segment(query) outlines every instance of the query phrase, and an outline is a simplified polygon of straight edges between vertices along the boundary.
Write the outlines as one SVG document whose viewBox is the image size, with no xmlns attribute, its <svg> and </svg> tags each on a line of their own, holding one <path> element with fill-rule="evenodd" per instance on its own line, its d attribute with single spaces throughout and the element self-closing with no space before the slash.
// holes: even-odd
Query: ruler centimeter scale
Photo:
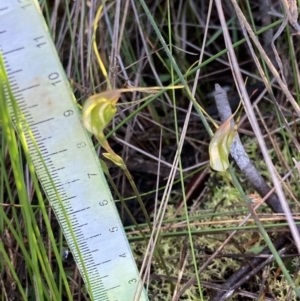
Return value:
<svg viewBox="0 0 300 301">
<path fill-rule="evenodd" d="M 95 301 L 132 301 L 140 281 L 137 268 L 110 191 L 91 142 L 81 123 L 75 99 L 59 59 L 37 0 L 0 0 L 0 48 L 6 67 L 12 91 L 19 107 L 25 117 L 35 141 L 27 139 L 29 152 L 35 167 L 39 179 L 58 220 L 85 283 L 91 286 L 87 288 Z M 139 300 L 144 301 L 149 300 L 143 290 Z"/>
</svg>

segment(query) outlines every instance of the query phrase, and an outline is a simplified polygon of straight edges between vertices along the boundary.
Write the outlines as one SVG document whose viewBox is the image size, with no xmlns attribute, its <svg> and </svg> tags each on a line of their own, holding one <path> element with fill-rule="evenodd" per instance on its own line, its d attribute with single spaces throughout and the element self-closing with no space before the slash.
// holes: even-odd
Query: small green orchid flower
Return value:
<svg viewBox="0 0 300 301">
<path fill-rule="evenodd" d="M 223 123 L 218 129 L 215 133 L 209 145 L 209 150 L 210 162 L 211 168 L 217 171 L 221 172 L 226 171 L 229 166 L 229 157 L 230 147 L 234 138 L 236 131 L 231 125 L 231 121 L 232 117 L 231 117 Z"/>
<path fill-rule="evenodd" d="M 219 127 L 212 138 L 209 145 L 209 149 L 210 165 L 213 170 L 221 172 L 225 172 L 229 166 L 229 160 L 230 148 L 237 130 L 237 123 L 240 116 L 238 116 L 236 124 L 234 125 L 231 124 L 231 121 L 234 117 L 238 111 L 242 103 L 241 101 L 236 111 L 223 123 Z"/>
<path fill-rule="evenodd" d="M 103 155 L 114 163 L 124 169 L 124 163 L 123 159 L 116 154 L 111 148 L 107 140 L 103 131 L 113 118 L 117 111 L 116 104 L 119 99 L 121 94 L 119 90 L 110 90 L 92 96 L 88 98 L 84 104 L 82 109 L 83 117 L 83 124 L 88 131 L 95 135 L 100 144 L 108 153 L 104 153 Z"/>
<path fill-rule="evenodd" d="M 115 90 L 107 91 L 94 95 L 88 98 L 84 104 L 82 109 L 83 115 L 83 123 L 86 129 L 90 132 L 96 136 L 98 136 L 112 120 L 117 111 L 116 104 L 120 97 L 120 93 Z"/>
</svg>

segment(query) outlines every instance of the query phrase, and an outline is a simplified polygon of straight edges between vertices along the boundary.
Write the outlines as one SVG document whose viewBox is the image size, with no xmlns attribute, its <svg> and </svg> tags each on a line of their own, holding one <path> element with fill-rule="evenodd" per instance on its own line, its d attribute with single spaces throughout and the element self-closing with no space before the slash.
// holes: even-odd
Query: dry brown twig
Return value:
<svg viewBox="0 0 300 301">
<path fill-rule="evenodd" d="M 283 210 L 286 215 L 292 235 L 299 252 L 300 254 L 300 238 L 299 233 L 292 217 L 291 212 L 280 182 L 276 174 L 274 166 L 270 157 L 257 120 L 248 95 L 246 90 L 244 81 L 241 74 L 230 36 L 228 30 L 222 8 L 221 2 L 220 0 L 216 0 L 216 4 L 218 11 L 221 24 L 223 29 L 223 33 L 228 52 L 229 58 L 232 64 L 232 70 L 236 81 L 237 87 L 241 94 L 247 115 L 254 132 L 256 136 L 270 175 Z M 287 87 L 283 82 L 277 71 L 272 64 L 259 42 L 250 26 L 235 0 L 231 0 L 234 7 L 246 40 L 249 39 L 247 33 L 248 33 L 266 62 L 272 73 L 288 99 L 291 103 L 299 116 L 300 116 L 300 109 L 298 105 L 295 101 Z M 247 46 L 251 46 L 249 42 Z M 257 58 L 253 58 L 257 61 Z"/>
</svg>

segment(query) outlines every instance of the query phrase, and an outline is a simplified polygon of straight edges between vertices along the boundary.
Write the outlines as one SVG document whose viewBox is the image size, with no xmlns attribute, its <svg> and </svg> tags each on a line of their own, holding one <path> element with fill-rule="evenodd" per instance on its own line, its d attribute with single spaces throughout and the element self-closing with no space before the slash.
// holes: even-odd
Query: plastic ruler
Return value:
<svg viewBox="0 0 300 301">
<path fill-rule="evenodd" d="M 29 151 L 42 186 L 60 224 L 65 237 L 83 278 L 86 284 L 90 284 L 88 290 L 94 301 L 132 301 L 139 282 L 138 271 L 121 222 L 109 189 L 90 139 L 82 126 L 76 103 L 39 6 L 38 2 L 34 0 L 0 0 L 0 48 L 5 62 L 10 84 L 18 105 L 25 117 L 38 148 L 28 139 Z M 148 299 L 144 291 L 139 299 L 143 301 Z"/>
</svg>

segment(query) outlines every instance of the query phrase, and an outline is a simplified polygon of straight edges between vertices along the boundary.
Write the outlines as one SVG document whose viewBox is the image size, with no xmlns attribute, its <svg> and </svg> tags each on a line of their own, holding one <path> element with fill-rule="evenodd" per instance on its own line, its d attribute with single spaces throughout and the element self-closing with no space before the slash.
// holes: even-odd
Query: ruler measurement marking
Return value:
<svg viewBox="0 0 300 301">
<path fill-rule="evenodd" d="M 38 144 L 39 150 L 44 150 L 42 151 L 46 150 L 46 146 L 44 145 L 42 144 L 44 143 L 40 143 Z M 36 146 L 34 144 L 30 144 L 29 146 L 28 144 L 28 149 L 31 150 L 31 149 L 34 150 L 36 149 Z M 37 139 L 34 140 L 37 142 Z M 42 162 L 41 165 L 43 165 Z"/>
<path fill-rule="evenodd" d="M 72 242 L 71 241 L 70 246 L 74 246 L 75 248 L 75 245 L 81 246 L 80 250 L 82 254 L 83 253 L 85 252 L 83 251 L 90 248 L 88 247 L 86 241 L 83 239 L 78 239 L 82 241 L 77 241 L 76 244 Z M 74 231 L 74 234 L 75 232 L 78 236 L 78 233 L 81 233 L 77 231 Z M 90 257 L 89 255 L 88 257 Z M 88 268 L 87 266 L 86 268 Z M 88 262 L 88 259 L 87 260 Z"/>
<path fill-rule="evenodd" d="M 39 161 L 37 162 L 36 163 L 36 167 L 39 168 L 43 168 L 44 170 L 44 164 Z M 51 167 L 55 165 L 51 162 L 47 162 L 50 164 L 48 164 L 49 168 L 53 168 Z M 36 155 L 36 158 L 40 159 L 40 156 L 38 155 Z M 46 172 L 45 170 L 44 172 Z"/>
<path fill-rule="evenodd" d="M 44 167 L 44 164 L 42 163 L 40 163 L 40 161 L 43 156 L 37 154 L 37 156 L 36 154 L 33 158 L 32 156 L 32 162 L 33 160 L 34 164 L 39 164 L 36 166 L 42 166 L 39 168 L 43 168 L 44 169 L 39 172 L 43 172 L 43 174 L 47 174 L 47 172 Z M 45 160 L 44 159 L 46 166 L 48 162 L 50 167 L 51 166 L 54 164 L 49 160 Z M 44 179 L 46 180 L 50 177 L 49 176 L 48 174 L 48 178 Z M 33 149 L 32 151 L 34 151 Z"/>
<path fill-rule="evenodd" d="M 92 250 L 89 252 L 93 253 L 99 251 L 99 249 L 95 249 L 97 250 Z"/>
<path fill-rule="evenodd" d="M 19 107 L 20 110 L 22 111 L 27 108 L 28 109 L 31 109 L 29 108 L 28 107 L 26 103 L 25 101 L 24 104 L 20 104 Z"/>
<path fill-rule="evenodd" d="M 76 220 L 70 218 L 69 221 L 72 226 L 72 228 L 75 223 L 76 225 Z M 79 245 L 80 244 L 77 240 L 77 244 Z M 67 211 L 67 210 L 66 209 L 66 211 Z"/>
<path fill-rule="evenodd" d="M 21 89 L 17 90 L 19 91 L 15 93 L 18 93 L 28 90 L 35 88 L 40 86 L 40 84 L 36 84 L 36 85 L 31 86 Z"/>
<path fill-rule="evenodd" d="M 61 183 L 59 182 L 55 185 L 56 189 L 64 189 L 63 184 L 59 184 Z"/>
<path fill-rule="evenodd" d="M 99 295 L 104 293 L 106 288 L 105 287 L 103 284 L 100 286 L 99 286 L 98 290 L 97 290 Z M 99 281 L 98 279 L 94 279 L 96 280 L 92 280 L 91 283 Z"/>
<path fill-rule="evenodd" d="M 55 182 L 47 181 L 49 182 L 45 182 L 45 188 L 47 188 L 50 192 L 51 188 L 53 191 L 53 187 L 52 189 L 54 183 L 55 185 L 60 182 Z"/>
<path fill-rule="evenodd" d="M 41 161 L 42 153 L 47 153 L 47 148 L 44 144 L 44 142 L 42 142 L 34 141 L 37 143 L 33 144 L 28 144 L 28 149 L 34 153 L 33 157 L 40 159 L 38 160 Z M 53 164 L 50 159 L 52 158 L 47 158 L 47 160 L 45 159 L 44 161 L 48 161 L 49 164 Z M 42 151 L 37 150 L 37 147 L 38 149 L 40 145 L 42 150 Z M 26 135 L 26 138 L 32 138 L 28 135 Z M 41 162 L 37 162 L 38 165 L 38 163 L 43 165 L 43 163 Z M 33 134 L 32 132 L 33 136 L 35 136 L 34 133 Z"/>
<path fill-rule="evenodd" d="M 65 195 L 66 197 L 67 193 L 65 191 L 64 193 L 64 188 L 62 187 L 57 187 L 56 189 L 57 191 L 61 191 L 60 195 L 63 195 L 61 196 Z M 50 192 L 49 194 L 51 194 Z"/>
<path fill-rule="evenodd" d="M 41 171 L 41 176 L 45 177 L 44 176 L 44 173 L 48 178 L 44 179 L 46 180 L 49 179 L 49 176 L 46 170 L 45 169 L 45 164 L 41 163 L 40 164 L 41 157 L 45 162 L 49 168 L 48 170 L 54 166 L 53 162 L 51 160 L 47 160 L 43 158 L 43 154 L 41 153 L 39 154 L 37 154 L 33 157 L 34 161 L 39 169 L 43 169 Z M 43 153 L 47 153 L 46 151 Z M 49 166 L 48 164 L 49 162 Z"/>
<path fill-rule="evenodd" d="M 48 180 L 49 178 L 48 174 L 41 168 L 37 169 L 37 170 L 43 182 L 44 179 Z M 55 179 L 59 177 L 57 176 L 55 176 L 55 178 L 54 176 L 52 180 L 51 178 L 51 181 L 45 183 L 51 183 L 55 184 L 60 182 L 59 179 L 55 180 Z"/>
<path fill-rule="evenodd" d="M 26 108 L 30 109 L 38 107 L 38 104 L 34 104 L 36 105 L 29 106 Z"/>
<path fill-rule="evenodd" d="M 96 278 L 95 276 L 94 279 L 91 280 L 91 282 L 100 281 L 98 282 L 103 283 L 102 279 L 106 277 L 99 276 Z M 91 274 L 95 274 L 96 272 L 96 270 L 94 269 L 90 271 Z M 102 291 L 104 290 L 100 288 L 101 292 Z M 91 267 L 88 268 L 91 269 Z M 104 286 L 103 284 L 102 286 Z"/>
<path fill-rule="evenodd" d="M 103 283 L 104 282 L 99 282 L 101 283 L 101 284 L 97 290 L 100 294 L 103 290 L 104 289 L 106 288 L 104 287 Z M 95 281 L 99 281 L 97 278 L 96 280 L 92 280 Z M 100 280 L 101 281 L 101 278 L 104 278 L 102 277 L 100 277 Z"/>
<path fill-rule="evenodd" d="M 86 240 L 95 238 L 102 235 L 100 234 L 102 233 L 100 233 L 98 234 L 97 234 L 87 238 L 88 239 Z"/>
<path fill-rule="evenodd" d="M 40 133 L 34 130 L 31 130 L 31 134 L 33 135 L 33 141 L 29 140 L 28 145 L 32 147 L 36 147 L 36 144 L 39 147 L 46 147 L 45 142 L 44 144 L 43 139 L 45 139 L 45 137 L 42 137 Z M 29 133 L 26 133 L 26 137 L 30 138 L 30 137 Z M 39 149 L 35 149 L 35 152 L 38 153 L 39 151 Z"/>
<path fill-rule="evenodd" d="M 91 208 L 90 206 L 82 209 L 80 209 L 76 211 L 71 212 L 68 214 L 76 214 L 82 212 Z"/>
<path fill-rule="evenodd" d="M 22 92 L 18 92 L 18 90 L 14 92 L 15 98 L 17 100 L 22 96 Z"/>
<path fill-rule="evenodd" d="M 64 209 L 66 212 L 72 209 L 71 205 L 69 204 L 64 204 Z M 60 206 L 60 203 L 57 199 L 56 197 L 56 199 L 52 199 L 52 202 L 54 206 L 58 206 L 56 205 Z M 65 213 L 57 213 L 61 215 L 60 216 L 64 214 Z M 75 219 L 70 218 L 70 222 L 71 221 Z"/>
<path fill-rule="evenodd" d="M 50 161 L 51 163 L 51 159 L 50 157 L 46 158 L 48 157 L 44 157 L 49 154 L 49 151 L 46 149 L 35 153 L 35 155 L 37 158 L 41 158 L 39 157 L 42 156 L 44 161 Z M 43 164 L 42 162 L 41 164 Z"/>
<path fill-rule="evenodd" d="M 18 93 L 13 91 L 18 89 L 18 84 L 16 83 L 12 83 L 10 86 L 12 91 L 15 93 Z"/>
<path fill-rule="evenodd" d="M 28 123 L 23 121 L 22 121 L 19 122 L 21 123 L 24 128 Z M 12 118 L 12 120 L 14 123 L 18 120 L 16 118 Z M 33 117 L 28 117 L 27 120 L 33 120 Z M 19 121 L 21 116 L 17 116 L 19 117 L 18 119 Z"/>
<path fill-rule="evenodd" d="M 106 291 L 118 288 L 119 287 L 121 286 L 119 285 L 105 290 Z"/>
<path fill-rule="evenodd" d="M 99 297 L 98 301 L 99 300 L 108 301 L 109 300 L 108 297 L 103 296 L 102 292 L 101 294 L 99 293 L 97 297 Z M 113 301 L 117 301 L 119 300 L 115 300 Z"/>
<path fill-rule="evenodd" d="M 53 181 L 55 182 L 48 181 L 43 183 L 45 184 L 44 185 L 46 189 L 50 191 L 52 189 L 53 191 L 53 184 L 57 185 L 56 184 L 60 182 Z"/>
<path fill-rule="evenodd" d="M 54 205 L 60 205 L 60 201 L 62 200 L 57 200 L 57 193 L 58 195 L 57 191 L 54 192 L 49 194 L 52 194 L 48 196 L 49 195 L 47 195 L 50 201 L 53 202 Z M 69 205 L 64 205 L 65 210 L 69 207 L 71 206 Z M 59 212 L 58 214 L 60 214 Z M 62 212 L 61 214 L 63 214 Z"/>
<path fill-rule="evenodd" d="M 14 70 L 7 72 L 8 77 L 10 78 L 12 74 L 15 74 L 24 71 L 21 69 L 17 69 L 19 70 L 16 70 L 12 71 Z"/>
<path fill-rule="evenodd" d="M 86 250 L 87 252 L 89 248 L 86 246 L 82 244 L 78 243 L 75 245 L 76 244 L 71 244 L 71 247 L 72 245 L 75 250 L 77 245 L 79 248 L 80 246 L 80 252 L 83 254 Z M 87 262 L 88 264 L 88 259 Z"/>
<path fill-rule="evenodd" d="M 56 186 L 55 184 L 56 190 L 61 190 L 62 192 L 62 193 L 66 194 L 65 189 L 60 183 L 60 182 L 61 181 L 57 182 Z"/>
<path fill-rule="evenodd" d="M 39 171 L 39 177 L 41 178 L 41 182 L 44 183 L 44 181 L 47 185 L 48 183 L 53 184 L 51 183 L 55 184 L 60 182 L 61 181 L 57 180 L 54 179 L 59 177 L 57 176 L 53 179 L 49 180 L 49 177 L 45 170 L 44 171 L 43 167 L 39 167 L 37 170 L 38 173 Z"/>
<path fill-rule="evenodd" d="M 77 230 L 77 234 L 79 239 L 77 242 L 81 241 L 79 242 L 84 243 L 85 242 L 84 235 L 82 232 L 78 231 Z"/>
<path fill-rule="evenodd" d="M 85 224 L 81 224 L 77 226 L 76 227 L 76 228 L 80 228 L 84 227 L 88 225 L 88 223 L 83 223 Z"/>
<path fill-rule="evenodd" d="M 105 290 L 105 289 L 104 285 L 103 285 L 99 286 L 99 287 L 96 291 L 95 289 L 95 293 L 99 295 L 100 294 Z"/>
<path fill-rule="evenodd" d="M 94 264 L 92 267 L 98 266 L 106 263 L 111 262 L 111 260 L 109 260 L 99 263 Z"/>
<path fill-rule="evenodd" d="M 66 196 L 67 195 L 66 192 L 64 192 L 63 188 L 57 188 L 56 191 L 59 192 L 60 195 L 62 196 Z M 56 195 L 55 191 L 54 193 L 51 194 L 51 193 L 47 196 L 52 197 L 52 195 Z"/>
<path fill-rule="evenodd" d="M 61 208 L 61 204 L 58 202 L 55 203 L 55 201 L 49 199 L 54 209 L 56 210 Z M 65 214 L 63 213 L 57 213 L 56 216 L 60 219 L 61 219 L 65 220 L 66 218 Z M 61 222 L 62 227 L 63 226 L 67 226 L 69 224 L 66 222 Z M 70 218 L 70 224 L 72 224 L 72 228 L 73 228 L 73 224 L 75 223 L 73 219 L 71 220 Z M 69 207 L 71 206 L 65 206 L 64 204 L 65 211 L 67 212 Z M 73 237 L 71 236 L 67 234 L 64 236 L 67 238 Z M 70 247 L 71 249 L 71 244 L 68 244 Z M 74 232 L 75 234 L 75 231 Z"/>
<path fill-rule="evenodd" d="M 19 117 L 22 117 L 23 114 L 24 117 L 26 117 L 26 119 L 29 119 L 29 117 L 32 117 L 30 112 L 27 111 L 29 110 L 24 110 L 23 112 L 22 116 L 21 114 L 19 114 Z M 26 121 L 21 121 L 24 122 Z"/>
<path fill-rule="evenodd" d="M 86 242 L 85 238 L 83 237 L 79 239 L 78 238 L 77 243 L 79 245 L 87 245 Z"/>
<path fill-rule="evenodd" d="M 61 200 L 64 201 L 69 200 L 75 198 L 76 198 L 76 194 L 75 196 L 69 197 Z"/>
<path fill-rule="evenodd" d="M 46 172 L 46 176 L 43 176 L 43 173 L 42 176 L 41 175 L 40 179 L 45 180 L 43 179 L 48 180 L 49 178 L 49 177 L 47 173 Z M 51 177 L 51 180 L 58 178 L 58 176 L 53 176 L 55 177 Z M 50 182 L 55 184 L 55 182 L 53 181 Z"/>
<path fill-rule="evenodd" d="M 8 54 L 15 53 L 13 52 L 19 51 L 25 49 L 25 47 L 21 47 L 19 48 L 13 49 L 9 51 L 3 52 L 2 55 L 4 55 L 4 56 Z"/>
<path fill-rule="evenodd" d="M 77 225 L 78 223 L 75 217 L 71 217 L 68 219 L 69 221 L 72 225 L 73 228 L 73 225 Z M 64 207 L 66 215 L 71 209 L 72 211 L 72 208 L 69 203 L 67 206 L 65 203 Z"/>
<path fill-rule="evenodd" d="M 63 150 L 52 153 L 51 153 L 45 156 L 51 156 L 59 154 L 63 152 L 67 151 L 67 149 L 63 149 Z"/>
<path fill-rule="evenodd" d="M 30 127 L 34 127 L 38 125 L 49 121 L 54 120 L 54 117 L 50 118 L 31 124 L 29 122 Z"/>
<path fill-rule="evenodd" d="M 51 198 L 56 198 L 57 196 L 58 189 L 57 191 L 57 189 L 53 192 L 48 194 L 48 197 Z M 60 197 L 64 197 L 65 196 L 66 198 L 67 194 L 63 192 L 61 194 L 60 192 Z"/>
<path fill-rule="evenodd" d="M 21 99 L 23 99 L 23 97 L 22 96 L 18 96 L 14 94 L 16 100 L 18 104 L 26 103 L 25 104 L 27 103 Z"/>
<path fill-rule="evenodd" d="M 40 134 L 38 130 L 39 129 L 31 129 L 33 128 L 30 129 L 31 131 L 34 135 L 34 136 L 39 135 L 40 137 Z M 29 143 L 32 143 L 30 140 Z"/>
<path fill-rule="evenodd" d="M 52 170 L 56 172 L 57 171 L 64 170 L 65 168 L 66 167 L 63 167 L 59 168 L 55 168 L 57 169 L 52 168 Z"/>
<path fill-rule="evenodd" d="M 53 189 L 52 183 L 56 185 L 57 184 L 61 182 L 56 180 L 52 181 L 50 180 L 49 177 L 47 179 L 43 181 L 43 184 L 48 185 L 46 186 L 51 185 L 52 189 Z"/>
<path fill-rule="evenodd" d="M 52 138 L 52 136 L 46 137 L 42 137 L 39 135 L 35 135 L 35 140 L 39 145 L 39 143 L 43 143 L 43 141 L 47 140 Z"/>
<path fill-rule="evenodd" d="M 19 97 L 23 96 L 22 91 L 20 91 L 20 89 L 19 85 L 15 84 L 12 84 L 12 88 L 11 89 L 13 93 L 15 96 L 15 98 L 19 98 Z"/>
<path fill-rule="evenodd" d="M 54 209 L 57 210 L 61 208 L 61 203 L 49 198 L 50 201 L 53 206 Z M 65 213 L 57 213 L 56 215 L 61 219 L 66 219 L 66 217 Z M 67 209 L 71 209 L 69 205 L 65 205 L 63 206 L 65 210 L 66 213 L 69 210 Z M 76 220 L 70 218 L 70 223 L 75 224 L 76 224 Z M 60 224 L 67 225 L 67 223 L 63 223 L 63 222 Z"/>
<path fill-rule="evenodd" d="M 60 168 L 53 166 L 47 170 L 51 172 L 49 173 L 58 174 L 59 169 L 60 170 L 63 170 L 65 168 L 63 167 L 58 167 Z"/>
<path fill-rule="evenodd" d="M 14 78 L 14 77 L 9 76 L 9 78 L 11 85 L 10 83 L 11 90 L 16 89 L 15 87 L 17 86 L 18 88 L 18 83 L 17 82 Z"/>
<path fill-rule="evenodd" d="M 87 262 L 87 272 L 88 270 L 90 274 L 91 273 L 96 274 L 96 272 L 91 265 L 91 263 L 95 262 L 94 261 L 93 258 L 89 258 L 91 259 L 87 259 L 86 264 Z M 83 252 L 84 255 L 88 254 L 86 253 L 85 253 Z M 91 253 L 87 253 L 89 254 Z"/>
<path fill-rule="evenodd" d="M 71 184 L 75 182 L 80 181 L 80 179 L 76 179 L 62 184 L 62 185 L 66 185 Z"/>
</svg>

